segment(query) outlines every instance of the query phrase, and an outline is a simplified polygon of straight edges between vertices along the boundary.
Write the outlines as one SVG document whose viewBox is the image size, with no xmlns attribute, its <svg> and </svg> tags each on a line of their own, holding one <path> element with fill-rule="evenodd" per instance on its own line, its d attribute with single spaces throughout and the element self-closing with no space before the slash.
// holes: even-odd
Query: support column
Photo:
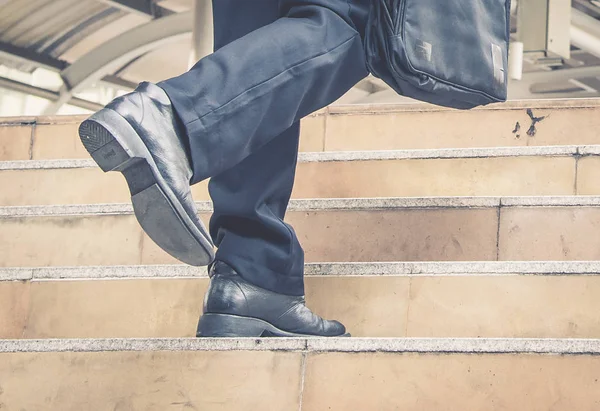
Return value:
<svg viewBox="0 0 600 411">
<path fill-rule="evenodd" d="M 190 56 L 189 67 L 191 67 L 200 59 L 212 53 L 214 46 L 214 34 L 213 17 L 212 0 L 194 0 L 194 17 L 192 41 L 192 51 Z"/>
</svg>

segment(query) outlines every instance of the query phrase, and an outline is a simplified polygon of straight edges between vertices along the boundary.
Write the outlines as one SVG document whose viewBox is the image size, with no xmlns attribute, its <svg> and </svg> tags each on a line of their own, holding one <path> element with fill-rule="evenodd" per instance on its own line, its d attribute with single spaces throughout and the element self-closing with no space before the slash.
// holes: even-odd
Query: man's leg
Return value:
<svg viewBox="0 0 600 411">
<path fill-rule="evenodd" d="M 283 221 L 293 186 L 298 150 L 299 128 L 296 121 L 290 128 L 268 142 L 236 165 L 211 179 L 210 190 L 215 207 L 215 212 L 211 221 L 211 233 L 215 242 L 219 246 L 216 263 L 210 271 L 211 283 L 205 299 L 204 312 L 198 327 L 198 336 L 304 336 L 308 335 L 331 336 L 345 335 L 345 327 L 337 321 L 327 321 L 312 313 L 304 304 L 303 273 L 304 254 L 293 229 Z M 229 16 L 229 23 L 237 24 L 231 15 L 252 17 L 255 5 L 233 0 L 222 3 L 215 2 L 215 21 L 217 46 L 221 45 L 221 38 L 234 34 L 222 24 Z M 240 7 L 235 11 L 231 6 L 236 2 Z M 257 21 L 264 22 L 259 16 Z"/>
<path fill-rule="evenodd" d="M 299 126 L 297 121 L 293 126 L 230 169 L 212 178 L 209 187 L 214 206 L 210 229 L 214 243 L 218 248 L 216 259 L 224 262 L 235 269 L 243 278 L 260 287 L 288 295 L 303 295 L 304 254 L 292 228 L 283 221 L 293 186 L 298 152 Z M 215 0 L 213 5 L 215 25 L 215 46 L 216 50 L 256 29 L 271 23 L 279 18 L 279 0 L 260 0 L 253 2 L 242 0 Z"/>
<path fill-rule="evenodd" d="M 219 205 L 213 224 L 215 237 L 225 258 L 241 257 L 238 264 L 245 259 L 265 265 L 265 271 L 256 275 L 262 287 L 245 278 L 226 262 L 217 260 L 210 271 L 211 281 L 198 331 L 199 336 L 308 336 L 340 336 L 345 334 L 345 327 L 337 321 L 327 321 L 308 310 L 301 294 L 302 275 L 289 275 L 302 272 L 301 248 L 294 254 L 293 246 L 298 243 L 292 230 L 281 222 L 290 194 L 297 151 L 298 121 L 304 116 L 334 101 L 366 75 L 362 38 L 369 0 L 281 0 L 279 19 L 232 42 L 202 60 L 188 73 L 156 85 L 144 83 L 135 92 L 117 99 L 82 124 L 80 135 L 85 146 L 102 169 L 122 172 L 130 187 L 136 215 L 145 231 L 164 249 L 183 261 L 201 265 L 212 258 L 211 242 L 196 214 L 189 185 L 210 177 L 217 177 L 210 191 Z M 246 177 L 232 169 L 236 166 L 253 174 L 252 183 L 258 179 L 265 185 L 261 191 L 246 185 Z M 254 261 L 252 252 L 239 251 L 257 238 L 255 251 L 268 257 Z M 246 204 L 230 204 L 241 196 Z M 265 169 L 261 161 L 274 163 Z M 277 169 L 288 173 L 273 174 Z"/>
<path fill-rule="evenodd" d="M 289 128 L 303 117 L 335 101 L 367 75 L 362 36 L 368 13 L 369 0 L 280 0 L 281 18 L 240 38 L 200 61 L 187 73 L 159 84 L 167 93 L 182 120 L 189 139 L 194 174 L 192 182 L 197 182 L 219 174 L 235 165 Z"/>
<path fill-rule="evenodd" d="M 219 51 L 198 63 L 189 73 L 159 84 L 166 91 L 186 124 L 194 168 L 194 181 L 199 181 L 220 171 L 211 181 L 210 190 L 215 209 L 210 228 L 213 239 L 218 248 L 217 260 L 224 261 L 237 270 L 243 278 L 265 289 L 289 295 L 303 295 L 304 254 L 293 229 L 282 221 L 291 195 L 296 165 L 299 132 L 298 121 L 301 117 L 335 100 L 366 75 L 362 42 L 368 7 L 367 0 L 277 1 L 262 0 L 250 3 L 244 0 L 214 1 L 216 45 Z M 211 90 L 214 83 L 223 78 L 230 79 L 221 94 Z M 279 13 L 288 16 L 263 27 L 276 19 Z M 214 115 L 221 116 L 217 123 L 211 123 Z M 210 130 L 203 125 L 206 120 L 211 125 Z M 262 28 L 251 32 L 253 26 Z"/>
</svg>

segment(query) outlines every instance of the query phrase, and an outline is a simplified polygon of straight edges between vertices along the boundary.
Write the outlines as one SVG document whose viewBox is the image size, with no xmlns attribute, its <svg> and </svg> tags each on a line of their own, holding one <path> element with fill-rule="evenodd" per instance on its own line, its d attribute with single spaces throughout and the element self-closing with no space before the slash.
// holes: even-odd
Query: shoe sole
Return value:
<svg viewBox="0 0 600 411">
<path fill-rule="evenodd" d="M 102 109 L 81 124 L 79 134 L 81 141 L 94 160 L 104 172 L 115 171 L 121 172 L 127 181 L 136 218 L 147 235 L 160 247 L 172 256 L 185 263 L 195 266 L 206 266 L 214 260 L 214 248 L 206 229 L 200 221 L 200 228 L 193 222 L 181 203 L 159 173 L 158 168 L 151 154 L 133 127 L 120 115 L 112 109 Z"/>
<path fill-rule="evenodd" d="M 323 337 L 325 336 L 292 333 L 282 330 L 263 320 L 254 318 L 223 314 L 204 314 L 200 319 L 197 332 L 197 337 L 203 338 L 214 337 L 228 338 L 249 337 L 300 337 L 304 338 L 311 337 Z M 351 337 L 349 333 L 329 337 Z"/>
</svg>

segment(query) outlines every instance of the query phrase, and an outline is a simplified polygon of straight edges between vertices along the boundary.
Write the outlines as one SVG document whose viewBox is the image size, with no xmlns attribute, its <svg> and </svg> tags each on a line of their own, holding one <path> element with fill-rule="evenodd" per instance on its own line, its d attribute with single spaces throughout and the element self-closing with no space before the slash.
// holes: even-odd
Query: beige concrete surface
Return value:
<svg viewBox="0 0 600 411">
<path fill-rule="evenodd" d="M 577 183 L 577 195 L 596 195 L 600 194 L 600 157 L 593 156 L 595 157 L 584 157 L 578 160 Z"/>
<path fill-rule="evenodd" d="M 78 134 L 79 123 L 61 123 L 57 124 L 42 124 L 36 125 L 34 132 L 33 157 L 34 160 L 52 159 L 77 159 L 90 157 L 80 140 Z"/>
<path fill-rule="evenodd" d="M 299 151 L 304 152 L 316 152 L 323 151 L 325 135 L 325 131 L 327 116 L 323 113 L 318 113 L 305 118 L 301 122 L 301 134 Z"/>
<path fill-rule="evenodd" d="M 369 354 L 343 354 L 327 353 L 311 355 L 307 360 L 303 406 L 303 411 L 392 410 L 414 411 L 433 410 L 446 411 L 465 410 L 592 411 L 597 410 L 600 404 L 600 356 L 552 356 L 504 354 L 500 355 L 433 355 L 373 353 Z"/>
<path fill-rule="evenodd" d="M 408 337 L 437 337 L 580 338 L 600 338 L 600 324 L 597 314 L 600 310 L 600 278 L 593 276 L 507 276 L 460 277 L 415 277 L 411 279 L 409 311 L 407 333 Z"/>
<path fill-rule="evenodd" d="M 308 277 L 306 281 L 306 296 L 308 306 L 321 316 L 328 319 L 336 319 L 342 322 L 353 336 L 360 337 L 406 337 L 407 317 L 409 301 L 408 297 L 410 278 L 406 277 Z"/>
<path fill-rule="evenodd" d="M 582 144 L 600 144 L 600 116 L 597 108 L 536 108 L 532 106 L 532 113 L 536 118 L 547 117 L 536 125 L 535 130 L 531 129 L 532 122 L 526 107 L 516 109 L 496 110 L 489 109 L 468 111 L 404 111 L 400 108 L 385 110 L 374 105 L 371 109 L 356 107 L 351 114 L 342 109 L 339 113 L 333 113 L 328 117 L 325 151 L 347 150 L 352 151 L 366 150 L 486 147 L 561 145 Z"/>
<path fill-rule="evenodd" d="M 330 262 L 347 261 L 360 262 L 383 261 L 425 261 L 496 260 L 497 209 L 403 209 L 399 210 L 362 211 L 298 212 L 290 213 L 288 220 L 294 226 L 299 239 L 305 250 L 306 262 Z"/>
<path fill-rule="evenodd" d="M 98 353 L 0 354 L 0 409 L 12 410 L 67 411 L 96 410 L 131 411 L 196 410 L 298 410 L 301 385 L 301 353 L 277 352 L 210 352 L 104 352 Z"/>
<path fill-rule="evenodd" d="M 0 282 L 0 339 L 11 339 L 22 338 L 26 325 L 28 319 L 30 303 L 30 282 Z"/>
<path fill-rule="evenodd" d="M 31 283 L 31 304 L 25 304 L 23 308 L 30 311 L 23 338 L 124 338 L 193 337 L 202 308 L 204 295 L 208 285 L 208 278 L 195 279 L 147 279 L 141 280 L 45 281 Z M 405 337 L 407 317 L 409 277 L 355 278 L 325 278 L 309 277 L 306 281 L 308 305 L 325 318 L 341 320 L 355 336 Z M 12 289 L 10 296 L 16 300 L 19 295 L 19 289 Z"/>
<path fill-rule="evenodd" d="M 31 125 L 6 125 L 4 126 L 0 126 L 0 161 L 25 160 L 30 160 L 30 150 L 32 134 L 32 129 Z"/>
<path fill-rule="evenodd" d="M 152 280 L 74 281 L 52 281 L 32 282 L 31 287 L 31 303 L 30 314 L 24 338 L 100 338 L 123 337 L 133 338 L 154 337 L 194 337 L 198 319 L 202 309 L 202 303 L 209 279 L 190 279 L 168 280 L 157 279 Z"/>
<path fill-rule="evenodd" d="M 499 260 L 574 260 L 600 260 L 600 207 L 576 208 L 520 208 L 503 208 L 501 212 L 499 236 Z"/>
<path fill-rule="evenodd" d="M 505 261 L 600 260 L 600 207 L 502 207 L 500 231 L 498 232 L 498 208 L 406 208 L 379 210 L 295 211 L 288 213 L 288 221 L 293 225 L 306 253 L 306 262 L 442 261 L 492 261 L 498 259 Z M 169 264 L 175 261 L 145 237 L 133 215 L 100 215 L 90 216 L 25 217 L 0 219 L 0 266 L 18 267 L 141 264 Z M 208 223 L 208 214 L 201 216 Z"/>
<path fill-rule="evenodd" d="M 597 297 L 600 290 L 600 276 L 516 276 L 508 274 L 492 276 L 443 276 L 307 277 L 306 282 L 307 305 L 322 317 L 342 321 L 354 337 L 371 337 L 560 338 L 600 338 L 600 325 L 597 320 L 600 303 Z M 7 303 L 0 311 L 4 334 L 0 338 L 174 338 L 194 336 L 208 282 L 207 278 L 192 279 L 80 280 L 37 281 L 30 283 L 0 283 L 0 292 Z"/>
<path fill-rule="evenodd" d="M 176 259 L 165 252 L 144 233 L 143 233 L 140 247 L 141 247 L 141 264 L 145 265 L 164 264 L 180 264 L 180 262 Z M 206 213 L 201 213 L 200 217 L 206 227 L 209 228 L 209 223 L 210 215 Z"/>
<path fill-rule="evenodd" d="M 60 169 L 38 170 L 0 170 L 0 187 L 11 187 L 11 190 L 0 190 L 0 205 L 7 206 L 33 205 L 84 204 L 111 203 L 122 203 L 130 201 L 130 192 L 126 182 L 120 173 L 105 173 L 98 168 L 88 168 L 84 169 Z"/>
<path fill-rule="evenodd" d="M 575 159 L 571 157 L 539 157 L 462 158 L 458 159 L 423 159 L 303 163 L 299 165 L 293 197 L 298 198 L 341 198 L 386 197 L 459 196 L 496 196 L 571 195 L 575 194 Z"/>
<path fill-rule="evenodd" d="M 586 144 L 600 144 L 598 107 L 594 104 L 580 103 L 570 104 L 548 101 L 531 101 L 527 102 L 512 102 L 505 105 L 470 111 L 441 110 L 424 105 L 417 106 L 395 105 L 363 105 L 330 107 L 307 117 L 302 123 L 301 151 L 378 150 L 438 148 L 528 146 Z M 35 139 L 33 149 L 33 159 L 88 158 L 87 153 L 82 148 L 76 135 L 78 123 L 85 118 L 81 116 L 61 116 L 57 117 L 21 118 L 4 119 L 0 125 L 0 137 L 6 130 L 21 122 L 36 123 Z M 25 124 L 20 128 L 27 129 L 27 157 L 21 159 L 23 152 L 20 147 L 15 153 L 7 152 L 1 160 L 28 159 L 31 124 Z M 532 126 L 531 116 L 544 119 Z M 15 130 L 10 130 L 9 134 L 14 134 Z"/>
<path fill-rule="evenodd" d="M 89 158 L 89 155 L 81 143 L 78 134 L 79 123 L 85 118 L 80 116 L 60 116 L 51 118 L 38 118 L 36 124 L 32 125 L 36 118 L 13 119 L 10 123 L 3 123 L 0 119 L 0 161 L 26 160 L 30 158 L 30 145 L 33 160 L 72 159 L 80 159 Z M 300 151 L 323 151 L 325 133 L 326 115 L 322 112 L 318 112 L 302 120 L 301 127 Z M 18 124 L 18 121 L 28 121 L 30 124 Z M 33 128 L 33 145 L 31 145 L 32 139 L 32 126 Z"/>
<path fill-rule="evenodd" d="M 101 265 L 139 264 L 141 260 L 141 251 L 142 231 L 134 216 L 125 216 L 69 217 L 55 218 L 49 217 L 0 219 L 0 266 L 10 267 Z"/>
<path fill-rule="evenodd" d="M 469 196 L 575 195 L 575 157 L 547 157 L 537 156 L 533 157 L 510 157 L 488 158 L 387 160 L 299 163 L 293 198 L 351 198 L 384 197 Z M 129 202 L 130 194 L 124 178 L 117 172 L 104 173 L 97 168 L 73 169 L 0 170 L 0 186 L 9 186 L 13 189 L 0 191 L 0 205 L 36 205 L 116 203 Z M 207 180 L 193 187 L 192 193 L 196 201 L 210 200 Z M 594 193 L 589 188 L 586 194 L 600 194 L 600 189 Z"/>
</svg>

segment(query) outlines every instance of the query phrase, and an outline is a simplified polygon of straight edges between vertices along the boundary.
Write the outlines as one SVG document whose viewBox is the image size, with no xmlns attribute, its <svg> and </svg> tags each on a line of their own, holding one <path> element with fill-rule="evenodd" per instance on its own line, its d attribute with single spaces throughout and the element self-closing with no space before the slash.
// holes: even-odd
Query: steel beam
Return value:
<svg viewBox="0 0 600 411">
<path fill-rule="evenodd" d="M 573 8 L 572 13 L 571 40 L 573 45 L 585 51 L 598 57 L 600 57 L 600 21 L 581 12 Z"/>
<path fill-rule="evenodd" d="M 116 87 L 127 90 L 132 90 L 136 88 L 138 84 L 127 80 L 120 77 L 116 75 L 107 75 L 102 78 L 101 81 L 111 86 Z"/>
<path fill-rule="evenodd" d="M 112 70 L 121 66 L 141 55 L 164 45 L 172 43 L 189 34 L 192 30 L 192 12 L 187 12 L 164 17 L 134 28 L 104 43 L 87 53 L 60 73 L 70 91 L 78 90 L 92 82 L 99 80 L 106 75 L 110 74 Z"/>
<path fill-rule="evenodd" d="M 8 43 L 0 42 L 0 58 L 3 59 L 17 62 L 24 65 L 33 65 L 55 71 L 60 71 L 65 69 L 69 64 L 65 61 L 61 60 L 26 49 Z"/>
<path fill-rule="evenodd" d="M 39 97 L 53 102 L 58 101 L 61 95 L 57 92 L 19 82 L 8 78 L 0 77 L 0 88 L 23 93 L 29 95 Z M 70 102 L 71 105 L 92 111 L 96 111 L 102 108 L 101 104 L 78 98 L 73 98 Z"/>
<path fill-rule="evenodd" d="M 0 42 L 0 59 L 16 62 L 16 63 L 28 66 L 41 67 L 51 71 L 55 71 L 60 72 L 68 67 L 69 63 L 63 60 L 58 59 L 6 43 Z M 133 89 L 138 85 L 114 75 L 107 75 L 100 80 L 110 85 L 125 89 Z"/>
<path fill-rule="evenodd" d="M 579 11 L 583 12 L 583 13 L 587 14 L 593 18 L 600 19 L 600 6 L 597 6 L 589 0 L 573 0 L 573 7 Z"/>
<path fill-rule="evenodd" d="M 141 15 L 152 18 L 164 17 L 173 13 L 172 11 L 157 5 L 155 0 L 96 0 L 111 6 L 131 13 L 135 13 Z"/>
</svg>

